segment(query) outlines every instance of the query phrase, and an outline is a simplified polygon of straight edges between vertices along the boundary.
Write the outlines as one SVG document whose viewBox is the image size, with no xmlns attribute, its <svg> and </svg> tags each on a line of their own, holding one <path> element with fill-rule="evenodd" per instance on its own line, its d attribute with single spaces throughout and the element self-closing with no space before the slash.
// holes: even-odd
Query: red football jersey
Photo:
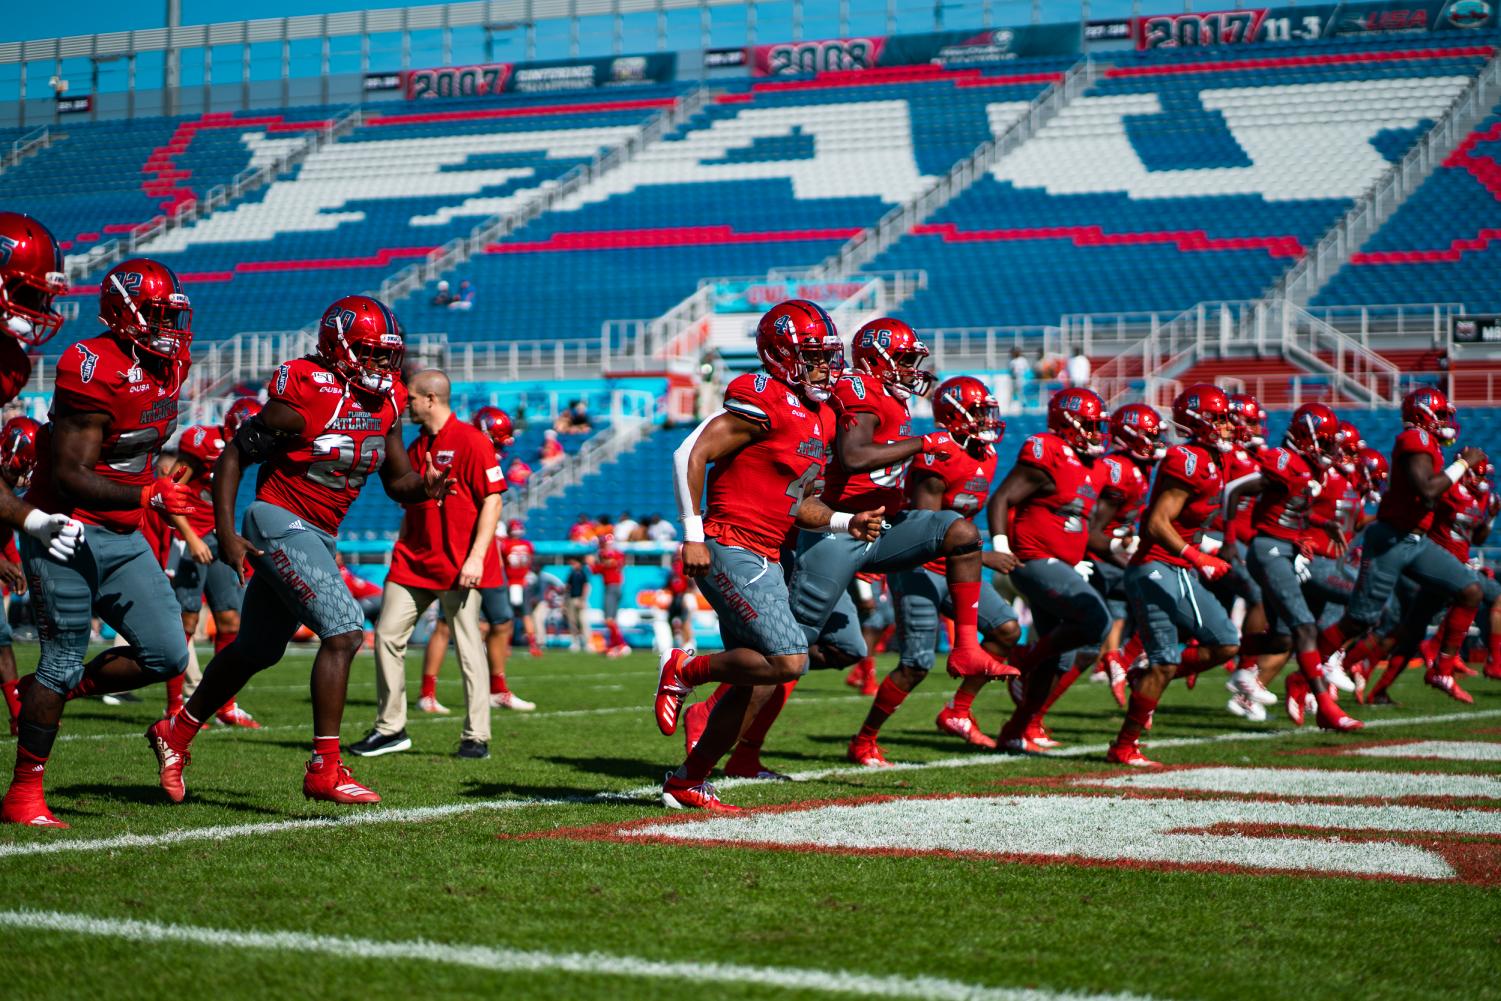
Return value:
<svg viewBox="0 0 1501 1001">
<path fill-rule="evenodd" d="M 1104 530 L 1107 535 L 1124 526 L 1136 526 L 1145 505 L 1152 461 L 1141 460 L 1122 452 L 1103 456 L 1096 464 L 1096 478 L 1100 500 L 1113 500 L 1116 504 L 1115 513 Z"/>
<path fill-rule="evenodd" d="M 1429 538 L 1462 562 L 1469 560 L 1473 535 L 1477 527 L 1487 522 L 1489 513 L 1489 495 L 1476 493 L 1461 482 L 1453 485 L 1441 496 L 1434 509 L 1432 523 L 1427 533 Z"/>
<path fill-rule="evenodd" d="M 186 356 L 177 360 L 177 375 L 161 381 L 150 369 L 138 364 L 133 354 L 112 335 L 104 334 L 77 342 L 64 351 L 58 361 L 51 410 L 53 420 L 70 414 L 105 413 L 110 419 L 93 472 L 113 482 L 142 488 L 156 479 L 155 464 L 162 446 L 175 432 L 178 410 L 178 390 L 191 364 Z M 81 521 L 122 533 L 134 533 L 141 527 L 142 509 L 98 510 L 65 502 L 56 488 L 49 423 L 37 437 L 38 464 L 27 500 L 44 511 L 71 515 Z"/>
<path fill-rule="evenodd" d="M 824 473 L 829 444 L 833 434 L 832 413 L 827 407 L 804 401 L 790 387 L 764 372 L 739 375 L 727 388 L 724 409 L 765 429 L 755 441 L 711 466 L 707 476 L 705 534 L 724 545 L 744 548 L 772 560 L 779 560 L 782 543 L 791 530 L 805 495 Z"/>
<path fill-rule="evenodd" d="M 517 586 L 524 585 L 535 561 L 535 550 L 533 544 L 528 540 L 507 537 L 499 542 L 507 584 Z"/>
<path fill-rule="evenodd" d="M 998 460 L 994 448 L 987 448 L 984 458 L 976 459 L 972 453 L 955 443 L 947 458 L 941 460 L 928 453 L 920 454 L 914 462 L 909 474 L 908 487 L 909 491 L 924 477 L 938 477 L 944 484 L 943 509 L 957 512 L 967 518 L 972 518 L 986 505 Z M 945 559 L 940 557 L 925 563 L 925 568 L 939 574 L 945 573 Z"/>
<path fill-rule="evenodd" d="M 1257 456 L 1262 478 L 1262 491 L 1257 494 L 1252 516 L 1252 532 L 1295 542 L 1301 539 L 1307 531 L 1311 501 L 1310 492 L 1316 476 L 1303 457 L 1286 448 L 1269 447 L 1261 450 Z"/>
<path fill-rule="evenodd" d="M 179 441 L 179 453 L 193 458 L 201 472 L 185 481 L 184 485 L 194 492 L 200 502 L 196 513 L 185 517 L 189 525 L 200 538 L 215 531 L 215 517 L 211 492 L 213 469 L 225 446 L 221 428 L 207 425 L 196 425 L 184 431 Z"/>
<path fill-rule="evenodd" d="M 1094 473 L 1062 439 L 1048 431 L 1029 437 L 1018 453 L 1017 464 L 1038 467 L 1051 478 L 1053 490 L 1034 493 L 1011 511 L 1011 543 L 1013 552 L 1022 561 L 1053 558 L 1075 565 L 1084 559 L 1088 540 L 1088 522 L 1097 497 Z"/>
<path fill-rule="evenodd" d="M 1429 454 L 1432 458 L 1434 472 L 1440 471 L 1445 464 L 1439 443 L 1430 432 L 1420 429 L 1406 429 L 1396 438 L 1391 455 L 1389 485 L 1378 508 L 1377 518 L 1401 532 L 1425 532 L 1431 527 L 1434 515 L 1432 507 L 1419 495 L 1406 470 L 1406 457 L 1412 454 Z"/>
<path fill-rule="evenodd" d="M 1341 558 L 1336 549 L 1336 541 L 1348 544 L 1353 535 L 1357 518 L 1362 506 L 1362 495 L 1349 480 L 1333 466 L 1324 471 L 1321 491 L 1312 503 L 1309 514 L 1310 526 L 1305 536 L 1316 556 Z M 1322 524 L 1333 524 L 1337 528 L 1332 532 Z"/>
<path fill-rule="evenodd" d="M 603 585 L 615 585 L 623 583 L 623 571 L 625 563 L 625 553 L 611 546 L 600 549 L 594 561 L 594 571 L 601 576 Z"/>
<path fill-rule="evenodd" d="M 1240 447 L 1236 447 L 1224 455 L 1222 473 L 1227 490 L 1237 481 L 1247 476 L 1259 474 L 1260 470 L 1258 455 Z M 1234 538 L 1245 542 L 1254 534 L 1253 521 L 1253 511 L 1257 497 L 1251 495 L 1241 497 L 1231 520 Z M 1211 525 L 1219 527 L 1222 531 L 1229 526 L 1224 525 L 1224 513 L 1222 509 L 1211 521 Z"/>
<path fill-rule="evenodd" d="M 1165 457 L 1159 462 L 1147 509 L 1168 486 L 1187 490 L 1189 495 L 1178 515 L 1171 522 L 1173 530 L 1190 545 L 1195 544 L 1200 530 L 1220 506 L 1224 487 L 1223 472 L 1214 455 L 1200 445 L 1180 444 L 1169 448 Z M 1160 562 L 1175 566 L 1190 567 L 1191 562 L 1171 552 L 1154 540 L 1139 549 L 1131 563 Z"/>
<path fill-rule="evenodd" d="M 255 498 L 277 505 L 329 533 L 334 533 L 368 477 L 376 474 L 386 459 L 385 434 L 398 423 L 408 395 L 398 380 L 390 397 L 375 397 L 348 389 L 344 380 L 316 358 L 310 356 L 282 364 L 269 383 L 269 399 L 283 403 L 304 416 L 305 428 L 293 443 L 261 466 Z"/>
<path fill-rule="evenodd" d="M 883 468 L 857 473 L 846 471 L 838 460 L 837 449 L 829 461 L 827 482 L 822 495 L 825 502 L 836 511 L 855 513 L 884 506 L 887 518 L 906 508 L 905 479 L 911 459 Z M 856 372 L 844 375 L 834 384 L 833 397 L 840 433 L 853 425 L 856 414 L 872 414 L 877 421 L 872 440 L 877 444 L 889 444 L 911 436 L 910 415 L 906 403 L 891 395 L 880 381 L 868 375 Z"/>
<path fill-rule="evenodd" d="M 427 499 L 406 508 L 388 577 L 397 584 L 439 590 L 458 589 L 460 572 L 471 547 L 480 509 L 489 496 L 503 493 L 506 488 L 492 444 L 485 433 L 453 415 L 435 435 L 418 434 L 406 451 L 413 470 L 425 472 L 429 453 L 435 466 L 448 469 L 457 489 L 442 500 Z M 492 545 L 487 545 L 479 587 L 496 587 L 502 583 L 501 568 Z"/>
<path fill-rule="evenodd" d="M 0 332 L 0 407 L 16 398 L 29 380 L 32 368 L 30 360 L 21 344 L 7 333 Z"/>
</svg>

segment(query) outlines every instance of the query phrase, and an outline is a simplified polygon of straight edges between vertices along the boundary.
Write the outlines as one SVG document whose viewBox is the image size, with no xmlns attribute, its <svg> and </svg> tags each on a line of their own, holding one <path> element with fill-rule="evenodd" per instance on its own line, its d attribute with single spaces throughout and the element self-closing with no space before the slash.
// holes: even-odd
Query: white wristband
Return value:
<svg viewBox="0 0 1501 1001">
<path fill-rule="evenodd" d="M 992 547 L 994 551 L 1007 555 L 1012 555 L 1007 536 L 1004 534 L 997 534 L 992 536 Z"/>
<path fill-rule="evenodd" d="M 705 541 L 703 517 L 699 515 L 687 515 L 683 517 L 684 537 L 685 542 L 701 543 Z"/>
<path fill-rule="evenodd" d="M 849 533 L 853 515 L 845 512 L 834 512 L 831 516 L 828 527 L 828 530 L 832 533 Z"/>
<path fill-rule="evenodd" d="M 1458 483 L 1469 469 L 1469 465 L 1464 459 L 1457 459 L 1444 469 L 1444 474 L 1450 480 L 1451 484 Z"/>
</svg>

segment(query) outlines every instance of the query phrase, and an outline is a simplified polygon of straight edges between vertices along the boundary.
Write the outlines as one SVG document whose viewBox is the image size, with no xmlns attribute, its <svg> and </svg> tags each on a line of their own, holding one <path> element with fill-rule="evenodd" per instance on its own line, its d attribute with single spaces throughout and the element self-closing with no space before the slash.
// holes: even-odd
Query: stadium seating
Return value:
<svg viewBox="0 0 1501 1001">
<path fill-rule="evenodd" d="M 1086 94 L 968 190 L 869 264 L 871 270 L 926 268 L 930 287 L 904 306 L 903 316 L 917 327 L 1051 324 L 1063 313 L 1179 310 L 1203 300 L 1252 298 L 1260 294 L 1429 127 L 1492 54 L 1491 47 L 1468 35 L 1454 43 L 1414 40 L 1259 47 L 1255 59 L 1234 48 L 1133 53 L 1119 57 Z"/>
<path fill-rule="evenodd" d="M 1412 302 L 1461 302 L 1474 313 L 1501 312 L 1501 246 L 1491 245 L 1501 233 L 1501 110 L 1499 106 L 1468 137 L 1315 297 L 1316 305 Z"/>
</svg>

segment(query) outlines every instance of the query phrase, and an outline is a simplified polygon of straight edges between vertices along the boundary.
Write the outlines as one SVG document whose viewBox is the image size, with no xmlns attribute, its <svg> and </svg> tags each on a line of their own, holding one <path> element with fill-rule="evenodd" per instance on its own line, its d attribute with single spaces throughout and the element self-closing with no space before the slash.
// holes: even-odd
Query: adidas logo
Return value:
<svg viewBox="0 0 1501 1001">
<path fill-rule="evenodd" d="M 1281 555 L 1279 547 L 1273 545 L 1268 551 L 1268 555 L 1275 557 Z"/>
<path fill-rule="evenodd" d="M 288 530 L 305 530 L 305 526 L 300 519 L 294 519 L 288 526 Z"/>
</svg>

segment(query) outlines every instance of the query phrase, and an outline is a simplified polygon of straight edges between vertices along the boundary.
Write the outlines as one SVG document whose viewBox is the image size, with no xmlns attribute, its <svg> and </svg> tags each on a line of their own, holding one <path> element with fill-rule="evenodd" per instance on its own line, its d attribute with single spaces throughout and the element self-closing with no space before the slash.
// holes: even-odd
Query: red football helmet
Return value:
<svg viewBox="0 0 1501 1001">
<path fill-rule="evenodd" d="M 1430 388 L 1421 388 L 1409 392 L 1404 398 L 1401 405 L 1401 418 L 1406 426 L 1428 431 L 1443 442 L 1453 441 L 1457 436 L 1459 428 L 1455 410 L 1443 392 Z"/>
<path fill-rule="evenodd" d="M 933 412 L 936 423 L 947 431 L 961 447 L 967 447 L 972 439 L 989 446 L 999 441 L 1004 433 L 1005 427 L 997 401 L 982 381 L 971 376 L 957 376 L 947 380 L 939 386 L 933 401 Z"/>
<path fill-rule="evenodd" d="M 1233 446 L 1235 426 L 1231 413 L 1230 399 L 1223 389 L 1209 384 L 1196 384 L 1182 391 L 1174 401 L 1172 413 L 1174 423 L 1187 440 L 1221 452 L 1229 452 Z"/>
<path fill-rule="evenodd" d="M 1475 464 L 1468 467 L 1462 480 L 1467 487 L 1481 494 L 1489 493 L 1490 487 L 1489 478 L 1492 472 L 1488 459 L 1483 458 Z"/>
<path fill-rule="evenodd" d="M 225 412 L 222 423 L 222 437 L 225 442 L 232 441 L 243 423 L 249 420 L 258 414 L 263 406 L 255 398 L 245 397 L 236 400 Z"/>
<path fill-rule="evenodd" d="M 23 416 L 16 416 L 8 420 L 0 430 L 0 474 L 13 488 L 25 487 L 29 482 L 37 460 L 36 442 L 41 425 L 34 419 Z"/>
<path fill-rule="evenodd" d="M 1337 440 L 1337 461 L 1340 471 L 1347 477 L 1354 474 L 1359 453 L 1367 444 L 1361 432 L 1352 422 L 1340 419 Z"/>
<path fill-rule="evenodd" d="M 1118 449 L 1140 459 L 1149 461 L 1162 459 L 1166 452 L 1166 445 L 1162 439 L 1162 422 L 1157 410 L 1143 403 L 1130 403 L 1111 413 L 1110 424 L 1112 444 Z"/>
<path fill-rule="evenodd" d="M 1328 468 L 1336 457 L 1339 446 L 1340 422 L 1338 417 L 1328 406 L 1318 403 L 1309 403 L 1299 407 L 1292 416 L 1285 437 L 1286 446 L 1299 454 L 1315 468 Z"/>
<path fill-rule="evenodd" d="M 193 458 L 206 470 L 212 468 L 219 458 L 225 448 L 226 440 L 222 435 L 222 428 L 216 428 L 210 425 L 195 425 L 185 430 L 179 439 L 178 446 L 179 454 Z"/>
<path fill-rule="evenodd" d="M 1242 393 L 1229 395 L 1231 418 L 1235 425 L 1235 441 L 1240 444 L 1254 448 L 1259 448 L 1265 445 L 1267 416 L 1265 411 L 1253 395 Z"/>
<path fill-rule="evenodd" d="M 485 406 L 478 409 L 471 418 L 471 423 L 489 437 L 495 450 L 499 452 L 514 443 L 513 423 L 508 414 L 497 406 Z"/>
<path fill-rule="evenodd" d="M 1365 492 L 1380 492 L 1385 490 L 1389 476 L 1389 464 L 1386 456 L 1377 450 L 1367 447 L 1360 450 L 1357 458 L 1356 471 L 1357 485 Z"/>
<path fill-rule="evenodd" d="M 393 312 L 379 300 L 366 295 L 349 295 L 338 300 L 326 309 L 319 324 L 317 353 L 325 363 L 354 387 L 373 394 L 390 394 L 401 370 L 405 351 L 402 327 Z"/>
<path fill-rule="evenodd" d="M 174 360 L 187 352 L 191 342 L 191 305 L 174 270 L 160 263 L 146 258 L 136 258 L 122 262 L 110 270 L 100 285 L 100 318 L 114 333 L 150 354 Z"/>
<path fill-rule="evenodd" d="M 1093 390 L 1073 388 L 1056 392 L 1050 399 L 1047 410 L 1047 428 L 1080 453 L 1091 456 L 1103 455 L 1109 428 L 1109 416 L 1102 400 Z"/>
<path fill-rule="evenodd" d="M 62 256 L 56 240 L 45 226 L 27 214 L 0 211 L 0 318 L 7 333 L 30 346 L 40 345 L 52 337 L 63 323 L 63 317 L 53 309 L 53 298 L 68 291 Z"/>
<path fill-rule="evenodd" d="M 852 356 L 854 369 L 875 376 L 898 398 L 905 399 L 911 395 L 926 396 L 934 381 L 933 373 L 921 367 L 929 357 L 929 348 L 904 321 L 883 317 L 868 322 L 857 331 L 852 342 Z"/>
<path fill-rule="evenodd" d="M 800 390 L 811 400 L 824 401 L 830 397 L 830 384 L 844 367 L 843 347 L 832 319 L 822 307 L 805 300 L 789 300 L 774 306 L 759 320 L 756 337 L 757 351 L 766 370 L 775 377 Z M 829 370 L 823 381 L 810 382 L 812 371 L 825 367 Z"/>
</svg>

